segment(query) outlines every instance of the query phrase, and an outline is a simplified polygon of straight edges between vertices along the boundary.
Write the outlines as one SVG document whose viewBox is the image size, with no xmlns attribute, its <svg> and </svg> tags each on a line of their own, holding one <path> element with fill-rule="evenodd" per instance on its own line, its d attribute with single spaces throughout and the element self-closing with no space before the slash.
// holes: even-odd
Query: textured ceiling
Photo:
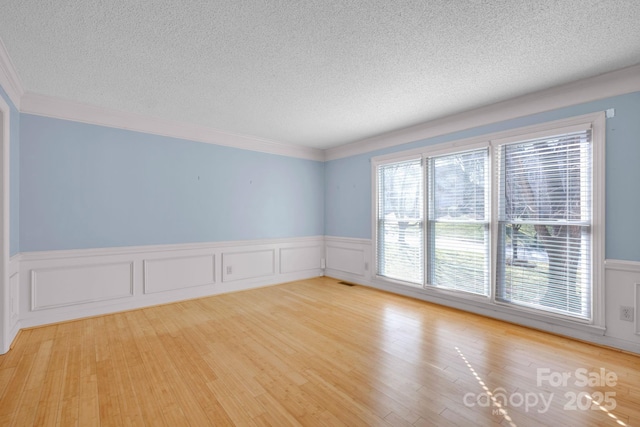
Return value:
<svg viewBox="0 0 640 427">
<path fill-rule="evenodd" d="M 223 131 L 325 149 L 542 89 L 640 63 L 640 1 L 573 0 L 491 1 L 487 0 L 399 1 L 378 0 L 198 1 L 137 0 L 0 0 L 0 35 L 27 91 L 122 111 L 204 125 Z"/>
</svg>

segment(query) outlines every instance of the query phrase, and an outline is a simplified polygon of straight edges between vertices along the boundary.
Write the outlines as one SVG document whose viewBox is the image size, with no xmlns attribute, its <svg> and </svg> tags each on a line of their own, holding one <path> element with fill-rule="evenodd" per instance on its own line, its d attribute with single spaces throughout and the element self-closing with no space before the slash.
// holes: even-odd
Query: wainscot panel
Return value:
<svg viewBox="0 0 640 427">
<path fill-rule="evenodd" d="M 635 262 L 615 260 L 607 260 L 605 275 L 606 291 L 605 298 L 606 307 L 605 309 L 607 330 L 606 335 L 636 348 L 640 354 L 640 319 L 638 319 L 638 311 L 640 307 L 640 262 Z M 621 307 L 631 307 L 633 317 L 629 320 L 621 320 Z"/>
<path fill-rule="evenodd" d="M 133 262 L 118 263 L 97 265 L 31 269 L 31 311 L 64 306 L 77 305 L 89 302 L 102 301 L 118 298 L 133 296 Z"/>
<path fill-rule="evenodd" d="M 63 321 L 230 292 L 321 276 L 321 259 L 324 252 L 324 237 L 319 236 L 302 238 L 130 247 L 22 253 L 16 258 L 11 282 L 16 287 L 11 301 L 17 309 L 16 334 L 18 329 Z M 275 270 L 278 264 L 286 267 Z M 279 254 L 285 254 L 282 262 Z"/>
<path fill-rule="evenodd" d="M 151 259 L 144 260 L 144 292 L 145 294 L 212 284 L 215 282 L 215 255 L 201 255 L 187 257 Z"/>
<path fill-rule="evenodd" d="M 323 256 L 323 245 L 316 245 L 312 246 L 304 247 L 280 248 L 280 272 L 281 274 L 313 270 L 317 269 L 321 267 L 320 260 Z"/>
<path fill-rule="evenodd" d="M 358 278 L 361 280 L 369 280 L 370 276 L 371 244 L 369 240 L 365 239 L 326 237 L 326 275 L 347 280 L 354 278 Z"/>
<path fill-rule="evenodd" d="M 223 252 L 222 257 L 222 281 L 227 282 L 250 279 L 267 276 L 275 274 L 276 251 L 272 249 L 264 250 L 242 251 L 233 250 L 233 252 Z"/>
</svg>

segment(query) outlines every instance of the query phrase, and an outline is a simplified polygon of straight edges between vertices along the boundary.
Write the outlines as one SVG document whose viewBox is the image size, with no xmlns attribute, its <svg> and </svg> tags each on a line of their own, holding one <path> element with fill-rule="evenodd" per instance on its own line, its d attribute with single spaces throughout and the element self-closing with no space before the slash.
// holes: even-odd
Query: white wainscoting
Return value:
<svg viewBox="0 0 640 427">
<path fill-rule="evenodd" d="M 376 277 L 372 241 L 368 239 L 325 237 L 326 255 L 326 276 L 407 296 L 530 327 L 640 354 L 640 321 L 639 317 L 640 301 L 640 262 L 606 260 L 605 289 L 605 329 L 599 328 L 588 325 L 581 325 L 566 321 L 551 320 L 543 316 L 532 316 L 508 307 L 497 307 L 485 298 L 465 298 L 449 293 L 436 290 L 427 290 L 388 281 Z M 620 305 L 634 306 L 634 322 L 620 320 Z"/>
<path fill-rule="evenodd" d="M 326 260 L 326 266 L 325 275 L 336 278 L 348 281 L 354 281 L 358 283 L 369 282 L 371 278 L 371 270 L 370 266 L 372 266 L 371 241 L 367 239 L 344 238 L 325 236 Z"/>
<path fill-rule="evenodd" d="M 640 262 L 636 262 L 616 260 L 607 260 L 605 264 L 606 268 L 605 272 L 606 288 L 606 307 L 605 311 L 607 328 L 607 335 L 618 340 L 625 342 L 635 343 L 638 349 L 636 351 L 640 353 L 640 320 L 639 316 L 640 304 Z M 632 307 L 634 310 L 634 318 L 632 322 L 620 320 L 620 306 Z"/>
<path fill-rule="evenodd" d="M 264 250 L 242 251 L 231 251 L 223 253 L 222 258 L 222 278 L 223 282 L 228 282 L 272 276 L 275 274 L 276 249 L 262 249 Z"/>
<path fill-rule="evenodd" d="M 313 245 L 313 246 L 290 248 L 280 248 L 280 273 L 284 274 L 316 269 L 321 268 L 321 259 L 324 258 L 324 246 Z"/>
<path fill-rule="evenodd" d="M 195 255 L 169 258 L 147 259 L 143 260 L 144 276 L 144 293 L 146 294 L 213 284 L 215 283 L 215 255 Z"/>
<path fill-rule="evenodd" d="M 76 266 L 65 266 L 49 268 L 35 268 L 31 270 L 31 311 L 102 301 L 133 296 L 133 261 L 116 263 Z"/>
<path fill-rule="evenodd" d="M 499 311 L 486 304 L 380 280 L 375 277 L 371 239 L 319 237 L 262 241 L 213 243 L 26 253 L 12 257 L 9 265 L 11 340 L 16 336 L 18 329 L 61 321 L 281 283 L 324 275 L 520 324 L 531 327 L 633 352 L 640 354 L 640 262 L 606 260 L 605 307 L 606 330 L 593 331 L 586 327 L 574 327 L 526 317 L 517 312 Z M 620 305 L 634 307 L 634 322 L 620 320 Z M 320 269 L 324 260 L 327 269 Z"/>
<path fill-rule="evenodd" d="M 7 326 L 8 335 L 6 338 L 6 342 L 7 348 L 2 349 L 2 353 L 8 351 L 9 347 L 17 335 L 20 327 L 19 318 L 20 288 L 19 290 L 20 280 L 20 273 L 19 269 L 20 265 L 20 255 L 15 255 L 10 258 L 9 263 L 9 285 L 8 294 L 9 302 L 8 306 L 9 312 L 7 317 L 5 317 L 9 323 Z"/>
<path fill-rule="evenodd" d="M 11 284 L 14 289 L 11 306 L 16 308 L 16 326 L 22 328 L 200 297 L 270 285 L 308 278 L 322 276 L 321 262 L 324 252 L 324 237 L 319 236 L 306 238 L 152 246 L 24 253 L 16 258 L 11 276 Z"/>
</svg>

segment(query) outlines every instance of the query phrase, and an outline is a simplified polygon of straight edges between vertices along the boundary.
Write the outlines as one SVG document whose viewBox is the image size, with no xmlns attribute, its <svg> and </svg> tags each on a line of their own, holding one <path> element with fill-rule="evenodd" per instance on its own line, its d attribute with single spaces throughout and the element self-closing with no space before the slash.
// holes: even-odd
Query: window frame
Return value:
<svg viewBox="0 0 640 427">
<path fill-rule="evenodd" d="M 486 294 L 475 293 L 454 288 L 455 287 L 438 286 L 430 281 L 434 266 L 429 266 L 429 262 L 435 255 L 435 249 L 432 250 L 432 237 L 430 210 L 425 213 L 425 254 L 430 255 L 425 257 L 424 263 L 425 277 L 423 286 L 425 289 L 432 288 L 455 293 L 483 298 L 492 298 L 491 279 L 493 273 L 491 255 L 491 198 L 492 176 L 492 165 L 490 145 L 486 142 L 470 144 L 464 147 L 454 147 L 439 152 L 434 150 L 423 157 L 423 161 L 425 169 L 425 179 L 427 183 L 426 189 L 430 186 L 432 177 L 429 163 L 434 159 L 459 154 L 464 154 L 477 151 L 487 150 L 487 159 L 485 176 L 487 180 L 487 184 L 485 199 L 488 203 L 486 204 L 485 208 L 488 213 L 488 221 L 486 221 L 488 236 L 487 258 L 488 266 L 487 272 L 489 279 L 488 287 L 489 292 Z M 429 203 L 433 201 L 433 193 L 429 194 L 425 193 L 427 208 L 430 208 Z M 469 224 L 473 222 L 465 222 Z"/>
<path fill-rule="evenodd" d="M 593 126 L 585 122 L 584 124 L 553 128 L 546 131 L 537 132 L 506 138 L 492 140 L 495 152 L 495 156 L 493 160 L 495 165 L 495 172 L 493 178 L 493 187 L 497 190 L 496 198 L 497 204 L 492 219 L 495 219 L 494 233 L 493 236 L 498 246 L 500 240 L 499 236 L 500 230 L 500 217 L 501 213 L 499 208 L 501 195 L 500 190 L 502 184 L 500 171 L 505 166 L 498 164 L 502 159 L 498 154 L 504 146 L 511 144 L 516 144 L 530 140 L 551 138 L 558 135 L 568 134 L 581 131 L 592 130 Z M 496 272 L 493 277 L 495 294 L 494 298 L 495 304 L 501 304 L 512 306 L 518 305 L 519 309 L 526 309 L 536 312 L 544 312 L 548 314 L 570 319 L 577 321 L 590 321 L 594 316 L 594 305 L 592 300 L 589 308 L 590 316 L 588 319 L 581 319 L 577 316 L 539 309 L 533 307 L 529 308 L 524 305 L 519 305 L 514 302 L 499 300 L 497 295 L 498 289 L 498 271 L 502 266 L 498 265 L 497 258 L 495 262 Z M 594 219 L 592 215 L 589 223 L 590 233 L 590 252 L 594 244 L 594 239 L 592 223 Z M 592 152 L 590 168 L 594 169 L 594 139 L 592 134 L 590 143 Z M 593 176 L 592 170 L 590 170 L 592 177 L 590 192 L 593 195 L 595 183 Z M 593 274 L 593 257 L 590 258 L 591 263 L 589 275 Z M 593 209 L 595 204 L 592 195 L 591 200 L 591 214 L 594 214 Z M 593 289 L 593 277 L 590 284 L 591 288 L 591 300 L 594 296 Z"/>
<path fill-rule="evenodd" d="M 396 159 L 392 161 L 377 163 L 373 170 L 375 192 L 373 198 L 375 211 L 373 215 L 375 223 L 373 224 L 375 240 L 374 247 L 375 245 L 374 259 L 372 263 L 376 276 L 380 277 L 392 282 L 405 284 L 406 286 L 421 287 L 422 285 L 414 282 L 406 281 L 397 278 L 393 278 L 386 276 L 378 275 L 380 268 L 379 262 L 380 258 L 379 254 L 378 245 L 380 238 L 380 219 L 378 215 L 380 205 L 377 197 L 378 193 L 378 169 L 380 166 L 420 160 L 423 194 L 427 194 L 424 188 L 425 183 L 424 180 L 425 167 L 424 160 L 421 156 L 408 156 L 410 157 Z M 422 213 L 422 228 L 423 232 L 422 241 L 422 250 L 423 256 L 425 251 L 425 237 L 424 223 L 426 220 L 426 213 L 424 210 L 427 202 L 423 200 Z M 426 272 L 423 264 L 422 281 L 424 284 Z"/>
<path fill-rule="evenodd" d="M 389 164 L 398 163 L 420 159 L 422 168 L 422 175 L 424 180 L 424 160 L 421 154 L 412 152 L 404 154 L 399 152 L 397 156 L 385 156 L 372 159 L 372 167 L 371 171 L 372 177 L 372 231 L 374 252 L 372 251 L 373 258 L 370 264 L 373 268 L 374 276 L 379 279 L 387 282 L 415 288 L 420 288 L 423 286 L 412 282 L 408 282 L 379 275 L 377 274 L 380 270 L 378 249 L 379 235 L 379 219 L 378 217 L 379 205 L 377 196 L 378 192 L 378 167 Z M 423 200 L 423 216 L 426 205 L 426 201 Z M 423 237 L 423 254 L 425 249 L 424 242 L 424 234 Z"/>
<path fill-rule="evenodd" d="M 371 157 L 372 199 L 372 265 L 376 266 L 372 272 L 372 281 L 383 286 L 390 285 L 401 292 L 408 287 L 431 300 L 455 305 L 459 303 L 502 313 L 575 328 L 585 327 L 585 331 L 593 332 L 594 327 L 600 332 L 604 330 L 604 308 L 605 192 L 605 144 L 606 120 L 604 111 L 510 129 L 469 138 L 448 141 L 384 155 Z M 591 319 L 585 319 L 506 303 L 496 300 L 498 240 L 499 177 L 496 151 L 502 144 L 570 132 L 573 128 L 591 128 L 592 160 L 591 209 Z M 424 205 L 425 218 L 424 247 L 424 284 L 419 286 L 378 276 L 377 193 L 378 189 L 377 166 L 422 157 L 423 178 L 426 183 L 426 158 L 478 149 L 487 147 L 489 151 L 489 224 L 489 250 L 490 254 L 489 277 L 489 295 L 485 296 L 427 285 L 428 275 L 428 237 L 427 222 L 429 194 L 425 185 Z"/>
</svg>

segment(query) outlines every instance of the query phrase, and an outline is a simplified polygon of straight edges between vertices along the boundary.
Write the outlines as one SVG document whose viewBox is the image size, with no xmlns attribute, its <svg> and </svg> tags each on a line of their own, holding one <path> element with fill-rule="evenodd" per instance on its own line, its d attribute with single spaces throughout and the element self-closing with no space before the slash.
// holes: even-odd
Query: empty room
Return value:
<svg viewBox="0 0 640 427">
<path fill-rule="evenodd" d="M 632 0 L 448 1 L 310 1 L 0 0 L 0 426 L 543 426 L 640 426 L 640 109 L 640 3 Z"/>
</svg>

